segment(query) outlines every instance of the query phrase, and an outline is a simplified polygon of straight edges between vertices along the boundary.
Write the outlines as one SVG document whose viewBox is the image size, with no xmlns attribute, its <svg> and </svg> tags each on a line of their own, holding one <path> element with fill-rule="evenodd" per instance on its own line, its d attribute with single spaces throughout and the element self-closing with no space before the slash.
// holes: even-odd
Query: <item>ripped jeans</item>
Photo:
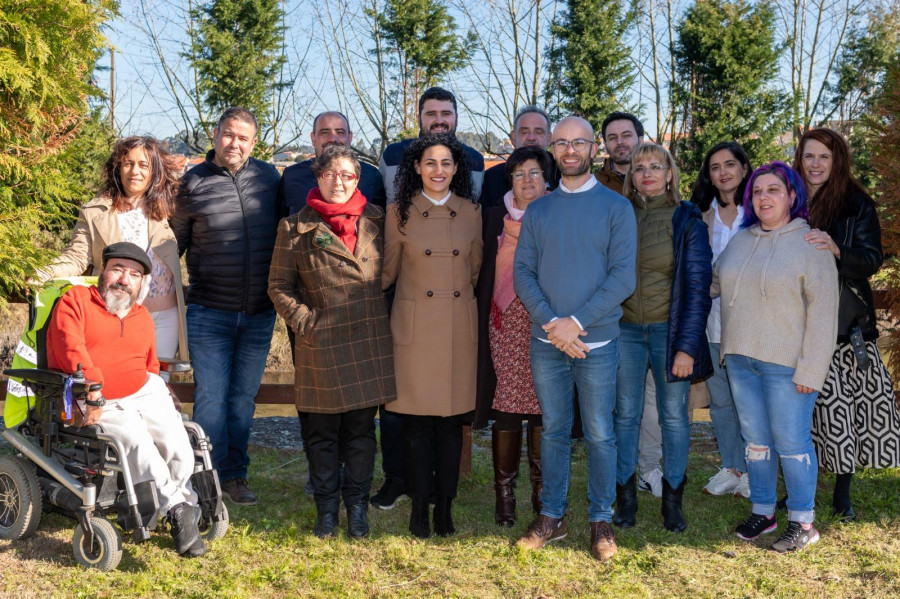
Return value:
<svg viewBox="0 0 900 599">
<path fill-rule="evenodd" d="M 812 415 L 817 393 L 799 394 L 792 380 L 795 369 L 731 353 L 724 358 L 746 449 L 747 471 L 750 476 L 750 497 L 753 513 L 767 515 L 774 514 L 777 500 L 776 491 L 779 457 L 788 495 L 788 520 L 803 523 L 813 523 L 818 464 L 811 436 Z"/>
</svg>

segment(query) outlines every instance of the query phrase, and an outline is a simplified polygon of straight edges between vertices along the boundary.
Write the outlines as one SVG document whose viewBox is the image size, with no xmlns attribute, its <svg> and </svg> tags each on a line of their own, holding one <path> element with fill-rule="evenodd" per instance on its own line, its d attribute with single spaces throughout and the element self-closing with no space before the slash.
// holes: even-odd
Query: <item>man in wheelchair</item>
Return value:
<svg viewBox="0 0 900 599">
<path fill-rule="evenodd" d="M 85 379 L 103 384 L 100 391 L 91 391 L 83 402 L 83 425 L 99 424 L 106 433 L 119 437 L 124 447 L 127 462 L 135 483 L 154 479 L 159 496 L 160 514 L 168 518 L 177 553 L 183 556 L 201 556 L 207 551 L 198 529 L 201 511 L 190 482 L 194 467 L 194 453 L 180 414 L 174 406 L 168 386 L 159 375 L 160 367 L 155 350 L 154 323 L 148 311 L 137 302 L 150 277 L 151 263 L 146 253 L 134 243 L 120 242 L 106 247 L 103 252 L 103 266 L 97 286 L 74 287 L 59 299 L 47 330 L 47 361 L 50 368 L 73 374 L 81 364 Z"/>
</svg>

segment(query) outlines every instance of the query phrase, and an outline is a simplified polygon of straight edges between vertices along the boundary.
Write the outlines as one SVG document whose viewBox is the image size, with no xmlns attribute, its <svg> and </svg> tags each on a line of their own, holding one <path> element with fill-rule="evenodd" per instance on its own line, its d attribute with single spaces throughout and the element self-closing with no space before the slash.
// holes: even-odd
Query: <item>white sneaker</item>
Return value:
<svg viewBox="0 0 900 599">
<path fill-rule="evenodd" d="M 721 468 L 718 473 L 711 478 L 708 483 L 703 489 L 704 493 L 715 496 L 724 495 L 729 495 L 734 494 L 741 481 L 741 477 L 737 476 L 729 468 Z"/>
<path fill-rule="evenodd" d="M 642 473 L 639 480 L 638 489 L 651 492 L 654 497 L 661 498 L 662 496 L 662 483 L 663 473 L 659 468 L 655 468 L 647 473 L 646 474 Z"/>
<path fill-rule="evenodd" d="M 749 499 L 750 495 L 749 479 L 749 475 L 745 473 L 740 476 L 740 480 L 734 492 L 734 496 L 740 496 Z"/>
</svg>

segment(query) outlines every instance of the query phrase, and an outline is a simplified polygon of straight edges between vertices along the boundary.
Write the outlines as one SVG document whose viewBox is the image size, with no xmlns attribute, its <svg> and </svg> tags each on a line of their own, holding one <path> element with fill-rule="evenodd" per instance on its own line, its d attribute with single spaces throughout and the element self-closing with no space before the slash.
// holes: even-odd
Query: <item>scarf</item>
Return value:
<svg viewBox="0 0 900 599">
<path fill-rule="evenodd" d="M 310 190 L 307 199 L 307 204 L 320 215 L 323 221 L 333 231 L 352 254 L 354 253 L 357 240 L 357 222 L 367 202 L 365 196 L 356 188 L 349 200 L 343 204 L 329 203 L 324 200 L 318 187 Z"/>
<path fill-rule="evenodd" d="M 499 320 L 501 315 L 516 297 L 513 285 L 513 265 L 515 252 L 521 227 L 521 221 L 525 211 L 516 208 L 512 191 L 508 191 L 504 196 L 504 200 L 508 213 L 503 220 L 503 230 L 498 239 L 498 247 L 496 260 L 495 275 L 491 312 L 495 328 L 499 328 Z"/>
</svg>

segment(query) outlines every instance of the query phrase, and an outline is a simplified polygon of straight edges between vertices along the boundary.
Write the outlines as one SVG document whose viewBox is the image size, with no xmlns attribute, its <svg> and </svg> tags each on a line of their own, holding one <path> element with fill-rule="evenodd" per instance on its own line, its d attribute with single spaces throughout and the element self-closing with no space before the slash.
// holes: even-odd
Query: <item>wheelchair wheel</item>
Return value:
<svg viewBox="0 0 900 599">
<path fill-rule="evenodd" d="M 38 528 L 42 513 L 42 495 L 33 464 L 17 456 L 3 456 L 0 460 L 0 538 L 8 540 L 24 539 L 32 535 Z"/>
<path fill-rule="evenodd" d="M 113 570 L 120 562 L 122 555 L 122 541 L 120 535 L 111 522 L 104 518 L 92 517 L 90 522 L 94 532 L 94 542 L 92 547 L 87 547 L 84 531 L 80 523 L 75 530 L 72 542 L 74 554 L 77 562 L 83 566 L 104 571 Z"/>
<path fill-rule="evenodd" d="M 199 526 L 200 536 L 206 543 L 216 541 L 224 537 L 229 527 L 229 515 L 227 510 L 227 506 L 223 505 L 223 509 L 220 520 L 214 521 L 209 518 L 200 517 Z"/>
</svg>

